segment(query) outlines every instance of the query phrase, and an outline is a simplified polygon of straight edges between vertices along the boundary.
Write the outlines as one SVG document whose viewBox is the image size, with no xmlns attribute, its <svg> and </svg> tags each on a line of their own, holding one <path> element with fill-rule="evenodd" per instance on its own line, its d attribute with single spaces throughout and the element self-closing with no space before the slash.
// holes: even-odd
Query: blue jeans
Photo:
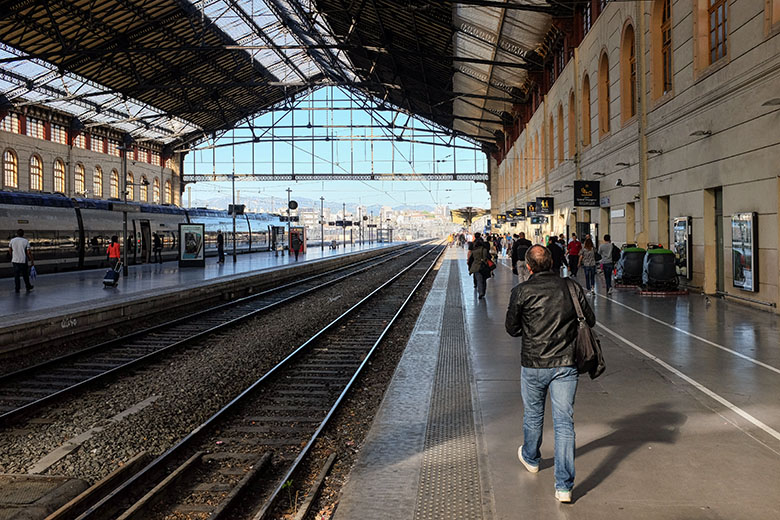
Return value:
<svg viewBox="0 0 780 520">
<path fill-rule="evenodd" d="M 608 291 L 611 287 L 612 283 L 613 263 L 603 263 L 602 266 L 604 273 L 606 288 Z"/>
<path fill-rule="evenodd" d="M 25 261 L 25 263 L 12 263 L 14 273 L 15 291 L 19 293 L 20 289 L 21 282 L 20 278 L 23 278 L 27 291 L 33 287 L 30 282 L 29 277 L 29 272 L 28 265 Z"/>
<path fill-rule="evenodd" d="M 572 490 L 575 476 L 574 460 L 575 452 L 575 436 L 573 418 L 573 408 L 578 380 L 578 373 L 576 367 L 541 368 L 533 368 L 521 367 L 521 392 L 524 405 L 523 430 L 524 439 L 522 449 L 522 457 L 531 465 L 539 465 L 546 396 L 549 387 L 554 427 L 555 490 Z"/>
<path fill-rule="evenodd" d="M 596 265 L 592 266 L 583 266 L 585 274 L 586 286 L 586 290 L 590 290 L 595 287 L 595 281 Z"/>
</svg>

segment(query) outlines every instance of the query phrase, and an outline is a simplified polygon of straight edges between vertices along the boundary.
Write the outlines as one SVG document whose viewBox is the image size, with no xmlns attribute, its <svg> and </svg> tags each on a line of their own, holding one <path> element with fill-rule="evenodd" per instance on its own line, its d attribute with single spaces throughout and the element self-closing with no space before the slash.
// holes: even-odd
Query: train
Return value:
<svg viewBox="0 0 780 520">
<path fill-rule="evenodd" d="M 152 259 L 152 239 L 154 232 L 161 237 L 163 261 L 177 260 L 179 256 L 178 224 L 183 223 L 203 223 L 205 230 L 204 240 L 206 256 L 215 256 L 217 252 L 217 231 L 223 231 L 226 254 L 233 251 L 233 217 L 224 211 L 202 208 L 185 209 L 175 206 L 105 199 L 71 198 L 59 194 L 29 193 L 0 191 L 0 252 L 5 260 L 0 265 L 0 278 L 13 275 L 8 244 L 21 227 L 30 242 L 38 274 L 74 270 L 107 267 L 106 249 L 113 235 L 118 236 L 123 248 L 123 204 L 127 211 L 128 264 L 149 263 Z M 273 250 L 285 240 L 285 224 L 278 215 L 247 213 L 236 217 L 236 252 L 241 253 Z"/>
</svg>

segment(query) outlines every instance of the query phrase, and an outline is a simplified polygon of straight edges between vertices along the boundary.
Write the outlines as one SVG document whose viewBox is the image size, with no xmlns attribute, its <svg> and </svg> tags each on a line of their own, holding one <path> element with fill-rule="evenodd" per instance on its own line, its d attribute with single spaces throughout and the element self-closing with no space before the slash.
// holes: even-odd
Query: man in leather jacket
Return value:
<svg viewBox="0 0 780 520">
<path fill-rule="evenodd" d="M 506 331 L 513 337 L 523 336 L 521 355 L 521 391 L 524 407 L 523 428 L 524 442 L 518 449 L 518 457 L 529 472 L 536 473 L 539 469 L 545 401 L 548 389 L 550 393 L 555 434 L 555 497 L 562 502 L 570 502 L 575 473 L 574 466 L 575 437 L 573 419 L 573 407 L 578 379 L 574 356 L 574 347 L 577 337 L 578 321 L 567 283 L 573 284 L 586 321 L 591 327 L 595 325 L 595 316 L 580 285 L 562 278 L 552 271 L 552 255 L 548 249 L 539 244 L 530 248 L 526 255 L 526 265 L 532 277 L 513 288 L 505 322 Z"/>
</svg>

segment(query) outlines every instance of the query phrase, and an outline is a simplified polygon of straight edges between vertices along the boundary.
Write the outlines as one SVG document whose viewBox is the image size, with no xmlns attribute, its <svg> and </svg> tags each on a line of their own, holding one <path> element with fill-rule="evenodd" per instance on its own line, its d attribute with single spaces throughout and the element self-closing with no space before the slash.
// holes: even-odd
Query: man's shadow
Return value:
<svg viewBox="0 0 780 520">
<path fill-rule="evenodd" d="M 576 485 L 577 495 L 582 497 L 611 475 L 621 462 L 644 445 L 661 443 L 670 444 L 675 443 L 679 435 L 679 429 L 686 421 L 686 415 L 670 410 L 670 403 L 648 405 L 645 411 L 627 416 L 608 424 L 615 430 L 611 433 L 576 449 L 576 455 L 581 456 L 593 450 L 601 448 L 611 448 L 607 455 L 587 477 L 584 481 Z"/>
</svg>

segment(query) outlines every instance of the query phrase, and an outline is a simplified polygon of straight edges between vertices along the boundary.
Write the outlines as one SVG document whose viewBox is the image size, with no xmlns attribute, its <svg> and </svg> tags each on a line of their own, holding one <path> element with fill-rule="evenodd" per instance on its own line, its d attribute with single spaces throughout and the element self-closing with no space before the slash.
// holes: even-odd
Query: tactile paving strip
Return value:
<svg viewBox="0 0 780 520">
<path fill-rule="evenodd" d="M 433 387 L 414 520 L 436 520 L 451 519 L 470 520 L 483 518 L 476 437 L 469 374 L 469 365 L 460 292 L 459 269 L 452 267 L 448 281 L 447 296 L 448 302 L 444 312 L 439 354 Z"/>
</svg>

